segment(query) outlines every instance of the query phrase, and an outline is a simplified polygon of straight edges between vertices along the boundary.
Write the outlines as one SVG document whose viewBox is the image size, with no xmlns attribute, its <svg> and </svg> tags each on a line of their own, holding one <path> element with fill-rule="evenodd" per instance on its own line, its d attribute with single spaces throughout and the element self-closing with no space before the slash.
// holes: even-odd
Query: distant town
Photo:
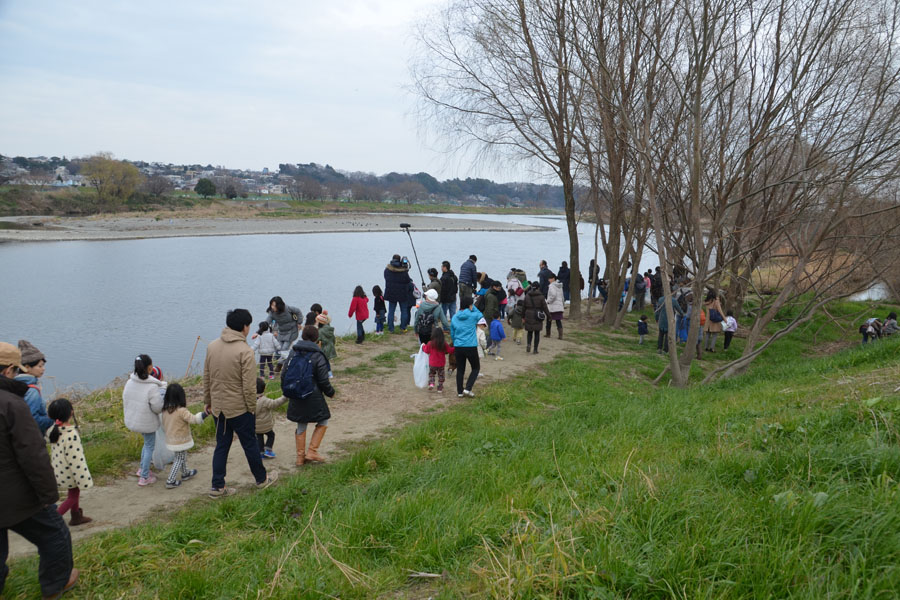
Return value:
<svg viewBox="0 0 900 600">
<path fill-rule="evenodd" d="M 393 172 L 384 175 L 338 170 L 329 165 L 283 163 L 272 169 L 264 168 L 258 171 L 200 164 L 182 165 L 168 163 L 122 160 L 117 161 L 108 155 L 78 158 L 36 156 L 30 157 L 0 155 L 0 185 L 24 187 L 42 191 L 96 186 L 95 179 L 85 167 L 98 157 L 104 160 L 134 167 L 138 173 L 133 193 L 153 197 L 196 192 L 205 196 L 265 200 L 276 196 L 305 201 L 326 200 L 345 202 L 374 202 L 404 204 L 443 204 L 500 207 L 563 208 L 564 202 L 561 186 L 529 183 L 498 183 L 482 178 L 450 179 L 441 182 L 427 173 L 408 174 Z"/>
</svg>

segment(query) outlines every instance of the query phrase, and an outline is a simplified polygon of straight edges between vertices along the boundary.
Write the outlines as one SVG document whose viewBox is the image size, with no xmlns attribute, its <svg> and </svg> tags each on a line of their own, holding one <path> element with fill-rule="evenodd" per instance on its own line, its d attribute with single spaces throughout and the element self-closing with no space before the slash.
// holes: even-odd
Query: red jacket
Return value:
<svg viewBox="0 0 900 600">
<path fill-rule="evenodd" d="M 352 317 L 355 311 L 356 315 L 356 320 L 360 321 L 364 321 L 369 318 L 368 299 L 367 297 L 353 297 L 348 314 L 348 317 Z"/>
<path fill-rule="evenodd" d="M 447 349 L 446 353 L 436 350 L 430 342 L 422 345 L 422 348 L 425 353 L 429 354 L 429 367 L 444 367 L 446 363 L 446 355 L 454 353 L 454 347 L 448 344 L 446 345 Z"/>
</svg>

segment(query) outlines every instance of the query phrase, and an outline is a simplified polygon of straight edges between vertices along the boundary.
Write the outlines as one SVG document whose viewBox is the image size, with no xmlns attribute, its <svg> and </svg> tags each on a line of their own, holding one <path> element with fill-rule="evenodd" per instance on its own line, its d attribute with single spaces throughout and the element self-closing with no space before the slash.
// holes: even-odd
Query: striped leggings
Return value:
<svg viewBox="0 0 900 600">
<path fill-rule="evenodd" d="M 186 457 L 187 451 L 176 451 L 174 454 L 174 458 L 170 472 L 166 483 L 173 483 L 176 481 L 179 470 L 183 476 L 189 472 L 186 465 Z"/>
</svg>

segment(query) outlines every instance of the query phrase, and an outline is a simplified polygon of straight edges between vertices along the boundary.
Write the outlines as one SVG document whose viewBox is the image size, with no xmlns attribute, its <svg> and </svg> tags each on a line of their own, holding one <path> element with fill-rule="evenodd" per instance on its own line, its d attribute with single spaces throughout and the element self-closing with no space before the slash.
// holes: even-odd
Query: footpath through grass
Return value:
<svg viewBox="0 0 900 600">
<path fill-rule="evenodd" d="M 684 390 L 651 387 L 648 379 L 664 366 L 655 350 L 616 335 L 605 336 L 606 358 L 572 354 L 554 361 L 542 371 L 481 390 L 476 399 L 408 426 L 389 439 L 364 445 L 345 459 L 327 466 L 307 468 L 264 492 L 218 501 L 198 499 L 161 524 L 157 522 L 92 537 L 76 546 L 76 564 L 83 572 L 76 597 L 211 598 L 425 598 L 491 597 L 502 598 L 814 598 L 833 597 L 894 598 L 900 588 L 900 397 L 891 391 L 900 383 L 900 338 L 828 356 L 807 358 L 813 333 L 827 322 L 817 319 L 745 376 L 707 387 Z M 7 583 L 6 598 L 36 597 L 36 558 L 17 562 Z M 414 578 L 413 573 L 435 573 L 439 578 Z"/>
</svg>

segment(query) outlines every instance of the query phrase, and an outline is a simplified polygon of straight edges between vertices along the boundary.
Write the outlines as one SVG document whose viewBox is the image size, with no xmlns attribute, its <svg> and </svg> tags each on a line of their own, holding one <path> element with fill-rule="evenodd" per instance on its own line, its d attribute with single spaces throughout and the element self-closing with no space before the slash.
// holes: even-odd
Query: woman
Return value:
<svg viewBox="0 0 900 600">
<path fill-rule="evenodd" d="M 405 331 L 409 324 L 409 301 L 410 293 L 409 286 L 413 283 L 408 273 L 409 269 L 408 262 L 404 262 L 399 255 L 395 253 L 384 271 L 384 279 L 385 283 L 384 294 L 384 299 L 388 304 L 387 324 L 389 332 L 394 333 L 394 326 L 395 314 L 399 304 L 400 314 L 400 331 Z"/>
<path fill-rule="evenodd" d="M 290 350 L 293 343 L 299 337 L 298 330 L 301 323 L 302 311 L 294 306 L 287 306 L 280 296 L 271 297 L 266 319 L 278 339 L 279 351 L 286 352 Z"/>
<path fill-rule="evenodd" d="M 162 410 L 164 392 L 168 384 L 150 375 L 153 367 L 151 358 L 144 353 L 136 357 L 134 363 L 134 371 L 130 376 L 123 389 L 124 422 L 128 429 L 142 435 L 144 440 L 141 456 L 138 485 L 143 487 L 156 482 L 156 477 L 149 468 L 155 447 L 157 430 L 160 426 L 160 414 Z"/>
<path fill-rule="evenodd" d="M 707 317 L 704 325 L 705 349 L 710 352 L 714 352 L 717 334 L 723 330 L 724 312 L 716 292 L 711 290 L 708 293 L 704 302 L 704 306 L 707 312 Z"/>
<path fill-rule="evenodd" d="M 891 335 L 899 331 L 897 320 L 897 316 L 896 312 L 890 312 L 882 327 L 882 335 L 887 336 Z"/>
<path fill-rule="evenodd" d="M 533 353 L 537 355 L 540 338 L 541 329 L 543 325 L 543 321 L 549 317 L 550 311 L 545 298 L 541 292 L 537 282 L 532 282 L 525 293 L 523 302 L 524 312 L 524 327 L 527 333 L 526 346 L 526 352 L 531 352 L 533 343 Z"/>
<path fill-rule="evenodd" d="M 557 273 L 557 278 L 561 285 L 563 290 L 564 302 L 570 302 L 570 285 L 571 273 L 567 263 L 567 261 L 562 261 Z"/>
<path fill-rule="evenodd" d="M 472 389 L 480 371 L 480 362 L 478 350 L 477 331 L 477 325 L 483 314 L 474 307 L 472 296 L 466 296 L 460 299 L 460 308 L 451 321 L 451 333 L 456 359 L 456 376 L 458 397 L 468 396 L 474 397 Z M 465 386 L 463 384 L 465 376 L 466 362 L 470 364 L 472 369 Z"/>
<path fill-rule="evenodd" d="M 546 336 L 549 337 L 552 323 L 555 321 L 558 333 L 558 338 L 562 340 L 563 331 L 562 322 L 564 310 L 564 289 L 562 284 L 555 275 L 551 274 L 549 279 L 548 296 L 546 299 L 549 310 L 548 318 L 546 326 Z"/>
<path fill-rule="evenodd" d="M 295 433 L 296 453 L 296 465 L 301 466 L 306 462 L 323 462 L 324 458 L 317 452 L 324 435 L 331 415 L 325 396 L 331 398 L 336 393 L 330 382 L 329 373 L 331 369 L 329 362 L 322 350 L 317 344 L 319 331 L 314 325 L 303 327 L 302 339 L 293 346 L 288 364 L 295 354 L 309 361 L 312 375 L 315 385 L 311 393 L 302 398 L 289 397 L 289 403 L 287 411 L 287 419 L 298 424 Z M 306 431 L 309 423 L 316 423 L 307 451 L 306 446 Z M 291 372 L 289 367 L 282 376 L 282 388 L 286 385 L 285 376 Z"/>
</svg>

